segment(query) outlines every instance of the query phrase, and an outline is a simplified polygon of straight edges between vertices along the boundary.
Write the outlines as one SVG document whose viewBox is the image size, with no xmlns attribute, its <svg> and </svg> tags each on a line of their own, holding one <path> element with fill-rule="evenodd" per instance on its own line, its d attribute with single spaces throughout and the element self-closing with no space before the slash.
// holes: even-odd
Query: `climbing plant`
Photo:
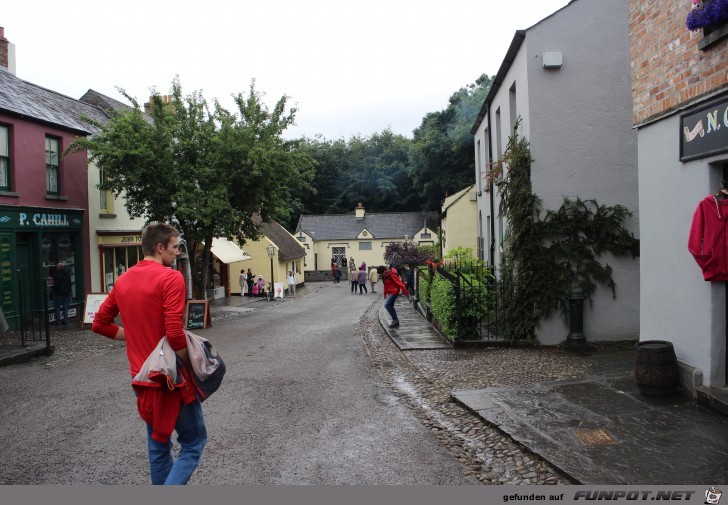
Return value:
<svg viewBox="0 0 728 505">
<path fill-rule="evenodd" d="M 573 285 L 580 286 L 590 301 L 598 283 L 608 286 L 616 298 L 616 285 L 612 277 L 612 266 L 600 263 L 601 254 L 608 252 L 616 256 L 639 256 L 639 241 L 623 225 L 632 214 L 622 205 L 605 206 L 592 199 L 585 200 L 564 198 L 564 204 L 557 210 L 543 211 L 541 200 L 533 193 L 531 183 L 531 166 L 532 160 L 529 142 L 518 135 L 519 119 L 509 140 L 503 161 L 507 169 L 499 189 L 501 214 L 508 225 L 499 280 L 503 312 L 506 322 L 505 338 L 509 340 L 535 340 L 535 330 L 540 320 L 555 310 L 560 310 L 561 316 L 568 319 L 569 294 Z"/>
</svg>

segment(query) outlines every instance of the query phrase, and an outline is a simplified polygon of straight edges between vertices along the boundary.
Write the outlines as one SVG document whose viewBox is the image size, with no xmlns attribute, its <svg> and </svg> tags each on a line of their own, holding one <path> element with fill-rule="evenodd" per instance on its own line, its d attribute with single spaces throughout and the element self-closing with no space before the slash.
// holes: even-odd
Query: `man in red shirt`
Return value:
<svg viewBox="0 0 728 505">
<path fill-rule="evenodd" d="M 394 268 L 388 268 L 384 266 L 378 266 L 377 271 L 383 281 L 385 302 L 384 307 L 393 319 L 389 326 L 391 328 L 395 328 L 399 326 L 399 321 L 396 312 L 394 308 L 394 304 L 400 292 L 411 299 L 410 295 L 405 285 L 400 278 Z"/>
<path fill-rule="evenodd" d="M 179 232 L 169 224 L 158 223 L 147 226 L 142 234 L 142 251 L 145 257 L 120 277 L 94 317 L 92 331 L 112 339 L 125 341 L 132 377 L 136 376 L 146 359 L 165 335 L 171 347 L 189 370 L 190 366 L 182 320 L 185 303 L 185 286 L 182 274 L 171 268 L 179 252 Z M 163 395 L 177 395 L 178 399 L 168 396 L 163 401 L 181 405 L 175 428 L 181 448 L 177 461 L 173 458 L 171 440 L 160 439 L 151 424 L 147 424 L 150 473 L 153 484 L 186 484 L 199 463 L 207 438 L 200 402 L 186 398 L 183 402 L 183 393 L 177 389 L 170 391 L 164 390 Z M 160 389 L 144 388 L 149 391 L 136 391 L 139 407 L 149 400 L 145 395 L 160 395 Z M 123 327 L 113 322 L 120 313 Z"/>
</svg>

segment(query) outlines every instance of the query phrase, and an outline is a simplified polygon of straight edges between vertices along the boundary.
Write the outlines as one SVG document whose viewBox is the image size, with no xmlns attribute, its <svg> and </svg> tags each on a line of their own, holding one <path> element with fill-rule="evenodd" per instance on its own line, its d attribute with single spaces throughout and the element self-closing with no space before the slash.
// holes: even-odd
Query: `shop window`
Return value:
<svg viewBox="0 0 728 505">
<path fill-rule="evenodd" d="M 100 212 L 104 214 L 113 214 L 113 199 L 111 191 L 101 189 L 99 190 L 100 196 Z M 99 169 L 99 183 L 103 184 L 105 180 L 105 172 L 103 169 Z"/>
<path fill-rule="evenodd" d="M 43 234 L 42 239 L 43 268 L 46 277 L 52 277 L 55 272 L 57 263 L 63 263 L 71 278 L 71 300 L 75 300 L 77 295 L 76 278 L 76 268 L 75 261 L 76 255 L 74 238 L 71 234 L 66 232 L 56 233 L 49 232 Z M 49 293 L 49 302 L 53 301 L 52 293 Z"/>
<path fill-rule="evenodd" d="M 132 246 L 130 247 L 109 247 L 104 250 L 104 256 L 102 277 L 104 281 L 102 288 L 104 292 L 110 292 L 118 278 L 125 273 L 128 269 L 136 264 L 140 260 L 144 258 L 140 246 Z"/>
<path fill-rule="evenodd" d="M 10 191 L 11 186 L 10 175 L 10 156 L 9 127 L 0 124 L 0 190 L 5 191 Z"/>
<path fill-rule="evenodd" d="M 46 176 L 46 194 L 57 196 L 60 195 L 60 177 L 59 154 L 60 143 L 57 138 L 47 136 L 45 139 Z"/>
</svg>

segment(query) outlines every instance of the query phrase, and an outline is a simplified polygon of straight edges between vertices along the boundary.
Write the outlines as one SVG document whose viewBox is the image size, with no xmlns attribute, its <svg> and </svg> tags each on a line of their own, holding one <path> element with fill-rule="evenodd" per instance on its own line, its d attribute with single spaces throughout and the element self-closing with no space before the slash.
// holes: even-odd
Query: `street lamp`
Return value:
<svg viewBox="0 0 728 505">
<path fill-rule="evenodd" d="M 270 296 L 269 300 L 275 300 L 274 285 L 273 259 L 275 254 L 275 247 L 273 244 L 269 244 L 266 248 L 267 253 L 270 259 L 271 271 L 271 279 L 269 289 Z"/>
</svg>

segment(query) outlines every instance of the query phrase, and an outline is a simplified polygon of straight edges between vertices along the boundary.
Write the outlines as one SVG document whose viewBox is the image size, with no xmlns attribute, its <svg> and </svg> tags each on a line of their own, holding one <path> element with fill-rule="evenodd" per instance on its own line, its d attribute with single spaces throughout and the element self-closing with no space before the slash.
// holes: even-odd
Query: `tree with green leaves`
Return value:
<svg viewBox="0 0 728 505">
<path fill-rule="evenodd" d="M 97 124 L 101 131 L 90 138 L 78 138 L 63 154 L 88 150 L 90 162 L 95 163 L 105 174 L 99 189 L 112 191 L 117 197 L 124 192 L 129 215 L 144 218 L 149 222 L 170 222 L 178 224 L 188 244 L 197 293 L 202 293 L 206 284 L 211 257 L 210 252 L 213 237 L 235 238 L 241 243 L 259 238 L 261 223 L 273 220 L 285 221 L 296 203 L 292 195 L 295 190 L 311 189 L 313 160 L 299 148 L 298 142 L 285 140 L 281 135 L 294 121 L 296 108 L 287 109 L 287 97 L 281 97 L 271 112 L 262 100 L 252 81 L 247 95 L 241 93 L 234 96 L 237 112 L 232 114 L 215 100 L 211 108 L 199 91 L 183 97 L 179 79 L 172 82 L 172 103 L 165 103 L 157 91 L 152 92 L 150 115 L 143 114 L 137 102 L 122 91 L 135 108 L 114 115 L 107 125 Z M 201 261 L 195 261 L 196 248 L 203 244 Z"/>
<path fill-rule="evenodd" d="M 421 124 L 414 132 L 410 156 L 409 173 L 422 209 L 433 209 L 438 208 L 447 194 L 453 194 L 472 183 L 475 162 L 472 137 L 470 130 L 494 79 L 483 73 L 474 83 L 460 89 L 451 96 L 448 107 L 442 111 L 429 113 L 423 119 Z"/>
</svg>

